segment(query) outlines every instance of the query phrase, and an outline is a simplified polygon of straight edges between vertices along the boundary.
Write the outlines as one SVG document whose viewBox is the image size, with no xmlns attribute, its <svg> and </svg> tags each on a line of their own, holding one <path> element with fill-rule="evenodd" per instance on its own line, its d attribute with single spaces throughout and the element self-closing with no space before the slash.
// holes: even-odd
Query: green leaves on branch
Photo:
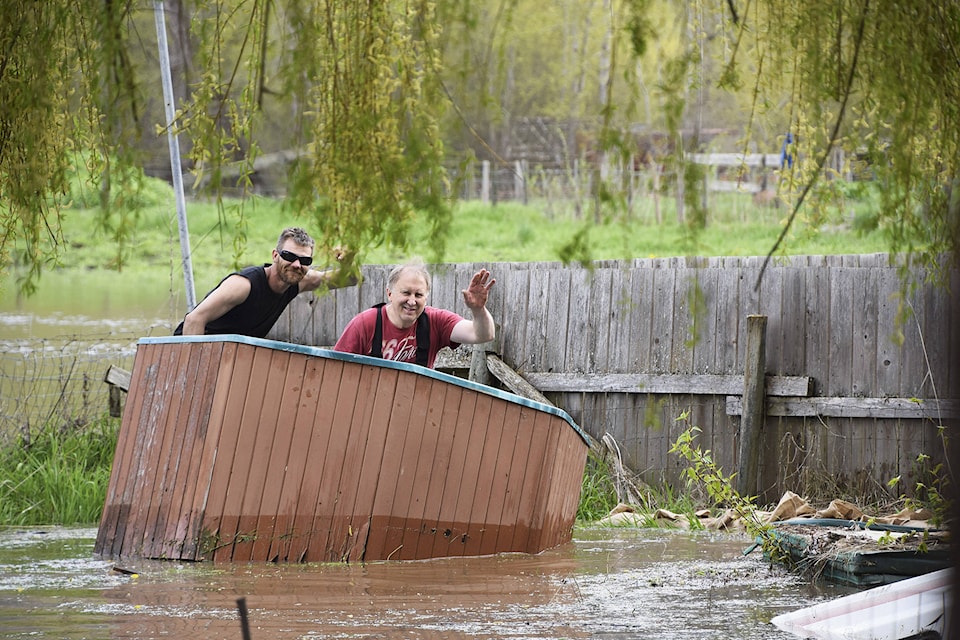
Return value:
<svg viewBox="0 0 960 640">
<path fill-rule="evenodd" d="M 748 533 L 755 537 L 763 548 L 766 555 L 775 560 L 783 560 L 787 555 L 782 550 L 770 524 L 762 522 L 757 514 L 757 508 L 754 503 L 755 497 L 741 496 L 734 487 L 734 474 L 726 476 L 715 462 L 710 451 L 701 449 L 695 441 L 700 429 L 695 426 L 691 426 L 681 433 L 671 447 L 669 453 L 676 454 L 688 463 L 683 473 L 691 485 L 703 487 L 716 504 L 731 509 L 740 519 Z M 689 421 L 689 412 L 685 410 L 676 421 Z"/>
<path fill-rule="evenodd" d="M 447 177 L 443 167 L 443 149 L 437 125 L 439 97 L 437 46 L 438 31 L 431 3 L 318 1 L 316 14 L 303 13 L 305 20 L 312 20 L 305 32 L 317 34 L 318 41 L 299 44 L 298 55 L 306 57 L 305 65 L 314 75 L 307 81 L 309 109 L 303 121 L 310 134 L 306 157 L 296 167 L 290 199 L 293 208 L 312 217 L 312 228 L 319 231 L 326 241 L 361 251 L 366 247 L 384 245 L 405 249 L 414 212 L 425 215 L 434 229 L 434 259 L 442 257 L 452 211 L 446 199 Z"/>
</svg>

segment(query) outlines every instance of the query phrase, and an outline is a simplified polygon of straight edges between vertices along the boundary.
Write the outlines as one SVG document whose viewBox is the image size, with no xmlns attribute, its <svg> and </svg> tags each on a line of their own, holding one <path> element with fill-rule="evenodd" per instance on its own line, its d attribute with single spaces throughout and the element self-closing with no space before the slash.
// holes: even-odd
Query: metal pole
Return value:
<svg viewBox="0 0 960 640">
<path fill-rule="evenodd" d="M 165 110 L 167 135 L 169 144 L 173 185 L 175 194 L 179 234 L 186 295 L 187 311 L 191 311 L 196 306 L 196 297 L 193 276 L 190 245 L 183 188 L 182 173 L 178 137 L 175 131 L 175 112 L 168 45 L 166 35 L 164 8 L 162 0 L 154 0 L 154 8 Z"/>
</svg>

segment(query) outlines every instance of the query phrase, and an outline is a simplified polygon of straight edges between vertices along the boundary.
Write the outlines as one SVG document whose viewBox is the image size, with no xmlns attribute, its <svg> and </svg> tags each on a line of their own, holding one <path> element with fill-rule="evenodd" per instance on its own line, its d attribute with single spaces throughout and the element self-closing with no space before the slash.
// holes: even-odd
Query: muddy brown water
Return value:
<svg viewBox="0 0 960 640">
<path fill-rule="evenodd" d="M 744 535 L 647 529 L 577 528 L 573 542 L 537 555 L 514 554 L 424 561 L 302 565 L 181 563 L 146 561 L 117 563 L 93 557 L 96 529 L 84 528 L 0 529 L 0 637 L 78 639 L 121 638 L 242 639 L 237 599 L 245 598 L 252 640 L 343 638 L 448 639 L 605 638 L 703 638 L 774 639 L 791 637 L 769 623 L 775 615 L 853 592 L 851 588 L 814 582 L 765 561 L 759 551 L 743 555 L 750 542 Z"/>
</svg>

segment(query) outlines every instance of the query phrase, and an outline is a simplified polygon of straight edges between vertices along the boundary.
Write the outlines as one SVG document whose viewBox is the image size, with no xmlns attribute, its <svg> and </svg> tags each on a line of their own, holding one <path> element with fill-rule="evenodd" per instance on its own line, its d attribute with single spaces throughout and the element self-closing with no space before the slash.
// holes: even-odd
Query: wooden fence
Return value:
<svg viewBox="0 0 960 640">
<path fill-rule="evenodd" d="M 916 482 L 932 483 L 931 468 L 947 457 L 938 425 L 956 409 L 946 390 L 958 387 L 947 355 L 960 338 L 957 301 L 943 288 L 926 284 L 906 290 L 886 254 L 779 258 L 771 262 L 758 285 L 763 258 L 679 258 L 597 262 L 590 269 L 553 263 L 481 263 L 434 266 L 430 304 L 467 313 L 460 292 L 477 269 L 487 267 L 497 280 L 488 305 L 498 324 L 500 357 L 597 439 L 608 433 L 618 442 L 626 465 L 651 484 L 680 482 L 683 462 L 668 450 L 682 431 L 694 425 L 702 430 L 696 442 L 729 474 L 737 469 L 748 315 L 765 315 L 766 415 L 758 441 L 761 451 L 755 492 L 764 501 L 775 501 L 784 490 L 793 490 L 814 499 L 839 496 L 874 497 L 911 492 Z M 269 337 L 305 344 L 332 345 L 353 314 L 383 299 L 388 266 L 365 266 L 363 284 L 319 297 L 303 296 L 294 301 Z M 901 487 L 887 490 L 888 480 L 901 475 Z M 953 272 L 950 289 L 957 291 L 960 278 Z"/>
</svg>

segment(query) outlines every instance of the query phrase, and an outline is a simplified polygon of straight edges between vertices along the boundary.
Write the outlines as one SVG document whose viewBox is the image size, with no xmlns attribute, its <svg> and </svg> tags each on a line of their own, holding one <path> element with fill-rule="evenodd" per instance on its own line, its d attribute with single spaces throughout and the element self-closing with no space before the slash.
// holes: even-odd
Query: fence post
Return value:
<svg viewBox="0 0 960 640">
<path fill-rule="evenodd" d="M 491 199 L 491 186 L 490 161 L 484 159 L 481 164 L 481 176 L 480 199 L 485 204 L 489 203 Z"/>
<path fill-rule="evenodd" d="M 493 382 L 494 378 L 487 366 L 487 353 L 499 353 L 500 347 L 500 327 L 497 325 L 495 336 L 492 341 L 473 345 L 470 369 L 468 375 L 468 379 L 474 382 L 490 386 Z"/>
<path fill-rule="evenodd" d="M 748 315 L 744 374 L 743 407 L 741 419 L 737 490 L 744 497 L 756 494 L 758 485 L 759 450 L 761 441 L 760 434 L 765 419 L 765 334 L 767 317 L 762 315 Z"/>
</svg>

